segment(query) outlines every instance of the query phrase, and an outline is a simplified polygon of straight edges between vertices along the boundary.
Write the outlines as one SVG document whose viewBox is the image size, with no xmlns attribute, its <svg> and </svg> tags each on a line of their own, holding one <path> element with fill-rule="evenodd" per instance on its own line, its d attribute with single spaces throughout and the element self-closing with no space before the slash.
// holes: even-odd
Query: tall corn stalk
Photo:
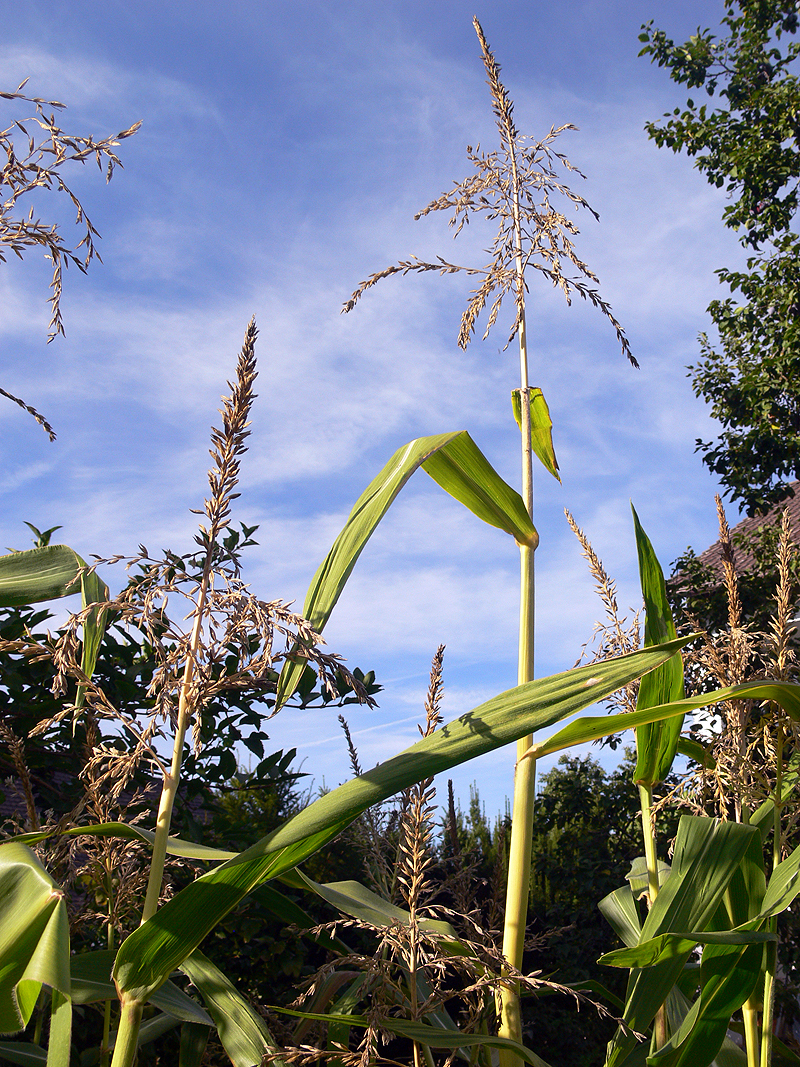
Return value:
<svg viewBox="0 0 800 1067">
<path fill-rule="evenodd" d="M 571 301 L 573 291 L 589 301 L 609 319 L 628 359 L 638 367 L 623 331 L 606 302 L 587 283 L 598 279 L 577 256 L 571 239 L 579 230 L 550 200 L 551 193 L 558 193 L 576 208 L 585 208 L 598 218 L 586 201 L 557 179 L 556 164 L 583 177 L 564 155 L 550 147 L 560 133 L 575 126 L 552 127 L 542 142 L 520 136 L 514 123 L 512 99 L 499 77 L 500 68 L 486 40 L 477 17 L 472 21 L 478 37 L 500 138 L 499 150 L 486 154 L 468 145 L 466 153 L 476 172 L 427 205 L 415 218 L 440 210 L 453 211 L 449 221 L 457 236 L 472 214 L 484 213 L 489 220 L 498 219 L 498 229 L 491 250 L 492 260 L 483 268 L 458 266 L 438 256 L 436 263 L 410 258 L 374 274 L 360 284 L 342 310 L 350 311 L 364 292 L 379 281 L 397 273 L 437 271 L 441 274 L 461 272 L 483 278 L 471 295 L 461 321 L 458 343 L 465 350 L 471 338 L 477 319 L 491 299 L 485 338 L 496 320 L 504 297 L 512 292 L 516 311 L 507 343 L 518 337 L 520 357 L 520 389 L 513 395 L 521 432 L 522 466 L 522 497 L 529 515 L 533 516 L 533 451 L 558 478 L 550 431 L 549 413 L 541 391 L 530 387 L 525 302 L 527 268 L 539 271 Z M 526 924 L 532 841 L 536 761 L 522 758 L 532 745 L 532 734 L 518 741 L 515 775 L 503 951 L 511 970 L 521 970 Z M 534 544 L 519 545 L 521 574 L 518 680 L 522 684 L 534 678 Z M 511 981 L 502 993 L 500 1035 L 521 1041 L 522 1028 L 518 990 Z M 567 277 L 562 270 L 571 264 L 578 276 Z M 517 1057 L 501 1052 L 504 1062 L 511 1064 Z"/>
</svg>

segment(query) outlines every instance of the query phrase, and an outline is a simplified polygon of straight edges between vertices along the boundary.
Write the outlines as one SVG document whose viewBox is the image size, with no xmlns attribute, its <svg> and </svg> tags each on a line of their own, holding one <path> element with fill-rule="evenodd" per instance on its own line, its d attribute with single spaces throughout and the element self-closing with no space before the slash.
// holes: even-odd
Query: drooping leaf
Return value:
<svg viewBox="0 0 800 1067">
<path fill-rule="evenodd" d="M 663 573 L 650 541 L 640 524 L 635 508 L 631 505 L 634 523 L 641 585 L 645 609 L 645 647 L 662 643 L 677 637 L 667 596 Z M 682 717 L 673 717 L 645 725 L 636 729 L 637 761 L 632 780 L 638 785 L 651 786 L 665 779 L 673 763 L 683 723 Z M 641 710 L 683 699 L 683 665 L 679 655 L 644 676 L 640 681 L 636 707 Z"/>
<path fill-rule="evenodd" d="M 69 930 L 64 894 L 29 849 L 15 842 L 0 844 L 0 1033 L 8 1034 L 23 1030 L 28 1023 L 43 984 L 56 990 L 66 998 L 70 997 Z"/>
<path fill-rule="evenodd" d="M 200 993 L 217 1029 L 220 1040 L 234 1067 L 251 1067 L 262 1062 L 264 1056 L 273 1054 L 279 1050 L 263 1019 L 238 992 L 226 976 L 197 949 L 180 967 Z M 271 1060 L 278 1067 L 282 1067 L 283 1062 L 280 1058 Z"/>
<path fill-rule="evenodd" d="M 22 606 L 58 598 L 82 592 L 77 577 L 80 571 L 86 564 L 72 549 L 64 545 L 53 545 L 0 556 L 0 607 Z"/>
<path fill-rule="evenodd" d="M 505 745 L 539 728 L 580 711 L 672 655 L 684 643 L 680 641 L 528 683 L 500 695 L 455 720 L 403 752 L 322 797 L 240 855 L 201 877 L 174 897 L 124 942 L 117 956 L 114 975 L 119 988 L 137 1000 L 145 1000 L 242 898 L 260 883 L 288 871 L 331 840 L 367 808 L 420 780 Z"/>
<path fill-rule="evenodd" d="M 406 1019 L 381 1017 L 380 1027 L 396 1035 L 432 1048 L 449 1049 L 477 1047 L 494 1048 L 513 1052 L 522 1058 L 533 1067 L 548 1067 L 547 1063 L 529 1049 L 515 1041 L 491 1035 L 477 1034 L 466 1034 L 461 1032 L 440 1029 Z M 280 1013 L 323 1022 L 332 1021 L 366 1029 L 370 1024 L 369 1018 L 362 1015 L 334 1015 L 307 1013 L 273 1005 L 270 1009 Z"/>
<path fill-rule="evenodd" d="M 343 528 L 313 578 L 304 602 L 303 615 L 317 631 L 322 631 L 366 543 L 408 479 L 421 466 L 447 491 L 485 521 L 504 530 L 521 543 L 536 546 L 538 536 L 521 498 L 494 470 L 466 432 L 459 431 L 414 440 L 398 449 L 357 500 Z M 279 681 L 275 706 L 280 707 L 296 689 L 306 664 L 301 655 L 286 660 Z"/>
<path fill-rule="evenodd" d="M 87 563 L 70 548 L 64 545 L 49 545 L 42 547 L 0 556 L 0 607 L 21 606 L 80 593 L 82 597 L 82 608 L 109 600 L 108 588 L 94 571 L 86 573 Z M 81 668 L 86 677 L 91 677 L 107 623 L 106 610 L 99 608 L 89 614 L 84 625 Z M 77 701 L 79 707 L 84 698 L 83 690 L 79 689 Z"/>
<path fill-rule="evenodd" d="M 536 387 L 529 389 L 529 397 L 532 449 L 547 471 L 561 483 L 561 479 L 552 439 L 552 423 L 548 406 L 541 389 Z M 512 405 L 515 421 L 521 430 L 521 411 L 520 390 L 514 389 L 512 393 Z"/>
</svg>

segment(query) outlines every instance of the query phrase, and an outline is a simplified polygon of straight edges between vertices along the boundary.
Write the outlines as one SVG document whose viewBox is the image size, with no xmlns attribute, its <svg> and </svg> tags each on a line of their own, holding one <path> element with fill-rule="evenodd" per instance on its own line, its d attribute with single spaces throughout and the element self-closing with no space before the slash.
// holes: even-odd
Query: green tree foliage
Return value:
<svg viewBox="0 0 800 1067">
<path fill-rule="evenodd" d="M 711 184 L 726 190 L 729 201 L 723 212 L 723 223 L 738 233 L 741 244 L 751 252 L 745 271 L 722 268 L 715 273 L 733 295 L 712 302 L 708 309 L 720 340 L 718 348 L 705 333 L 700 336 L 702 359 L 689 369 L 695 393 L 709 403 L 723 430 L 716 442 L 697 441 L 697 447 L 732 499 L 741 501 L 752 515 L 792 494 L 787 483 L 800 475 L 800 325 L 800 238 L 794 230 L 800 174 L 800 86 L 793 66 L 800 44 L 788 40 L 799 30 L 795 0 L 725 0 L 724 36 L 717 38 L 706 28 L 679 45 L 648 23 L 641 28 L 642 54 L 669 71 L 672 81 L 707 94 L 714 103 L 689 100 L 660 123 L 647 123 L 647 132 L 658 146 L 686 152 Z"/>
</svg>

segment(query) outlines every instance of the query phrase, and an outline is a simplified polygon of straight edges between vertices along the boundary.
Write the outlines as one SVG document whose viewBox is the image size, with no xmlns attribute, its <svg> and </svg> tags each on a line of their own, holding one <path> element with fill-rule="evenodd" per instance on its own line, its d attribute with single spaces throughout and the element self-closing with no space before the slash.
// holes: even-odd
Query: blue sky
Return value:
<svg viewBox="0 0 800 1067">
<path fill-rule="evenodd" d="M 577 251 L 600 277 L 602 293 L 627 331 L 641 370 L 629 367 L 606 320 L 580 302 L 571 306 L 533 277 L 528 308 L 532 379 L 549 400 L 563 487 L 541 470 L 536 479 L 538 617 L 537 674 L 572 666 L 601 611 L 562 508 L 569 507 L 618 582 L 621 608 L 639 604 L 629 504 L 632 499 L 665 567 L 690 544 L 699 551 L 715 540 L 714 481 L 693 451 L 696 437 L 713 437 L 716 430 L 685 376 L 718 286 L 713 270 L 742 260 L 735 237 L 721 226 L 724 195 L 708 187 L 689 161 L 655 149 L 642 126 L 686 100 L 664 73 L 637 56 L 639 26 L 650 18 L 677 40 L 720 22 L 722 3 L 648 0 L 466 4 L 460 1 L 361 3 L 141 3 L 26 0 L 7 12 L 0 55 L 6 91 L 30 76 L 26 92 L 65 101 L 64 129 L 102 137 L 142 120 L 142 130 L 119 148 L 124 165 L 107 187 L 94 167 L 73 173 L 73 185 L 99 232 L 104 264 L 66 276 L 63 309 L 67 336 L 46 345 L 48 265 L 36 256 L 0 267 L 2 385 L 43 411 L 59 432 L 56 444 L 9 402 L 0 407 L 3 446 L 1 544 L 25 547 L 25 519 L 40 527 L 63 524 L 59 536 L 83 555 L 191 548 L 195 508 L 205 495 L 208 431 L 251 314 L 260 325 L 258 394 L 236 518 L 261 526 L 244 575 L 261 598 L 302 601 L 310 578 L 362 489 L 397 447 L 416 436 L 466 428 L 506 479 L 518 485 L 518 433 L 509 412 L 518 354 L 503 350 L 509 319 L 463 354 L 454 343 L 469 282 L 435 276 L 387 280 L 344 317 L 339 309 L 361 278 L 410 254 L 479 264 L 494 234 L 475 223 L 454 245 L 442 215 L 413 222 L 414 213 L 468 172 L 465 145 L 495 146 L 495 130 L 471 16 L 477 13 L 514 100 L 519 131 L 541 136 L 553 125 L 576 124 L 557 146 L 588 176 L 573 182 L 602 217 L 580 216 Z M 348 713 L 364 766 L 386 758 L 414 740 L 434 648 L 446 643 L 444 712 L 450 719 L 515 683 L 518 561 L 511 539 L 475 520 L 419 472 L 369 544 L 326 630 L 328 645 L 354 665 L 375 669 L 385 689 L 379 710 Z M 317 784 L 335 785 L 349 774 L 334 711 L 288 712 L 273 721 L 274 747 L 296 747 Z M 500 810 L 512 784 L 510 752 L 456 772 L 456 792 L 465 802 L 475 780 L 489 811 Z M 40 214 L 71 224 L 71 210 L 50 198 L 36 202 Z M 109 570 L 103 577 L 118 589 L 125 573 Z"/>
</svg>

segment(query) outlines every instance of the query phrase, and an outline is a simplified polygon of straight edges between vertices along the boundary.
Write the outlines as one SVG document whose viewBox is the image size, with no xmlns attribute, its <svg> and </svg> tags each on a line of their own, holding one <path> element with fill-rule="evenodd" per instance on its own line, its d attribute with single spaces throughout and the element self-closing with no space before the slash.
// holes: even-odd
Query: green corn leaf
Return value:
<svg viewBox="0 0 800 1067">
<path fill-rule="evenodd" d="M 47 1053 L 45 1049 L 33 1043 L 0 1041 L 0 1059 L 27 1067 L 46 1067 L 47 1061 Z"/>
<path fill-rule="evenodd" d="M 698 931 L 683 933 L 665 933 L 631 948 L 626 948 L 612 951 L 601 956 L 598 962 L 611 966 L 624 968 L 647 967 L 669 960 L 679 955 L 687 956 L 697 944 L 734 946 L 760 944 L 777 939 L 777 935 L 769 932 L 745 929 L 716 931 Z"/>
<path fill-rule="evenodd" d="M 538 536 L 521 498 L 495 471 L 466 432 L 459 431 L 414 440 L 398 449 L 357 500 L 342 530 L 313 578 L 305 599 L 303 614 L 317 632 L 322 631 L 364 547 L 395 498 L 414 472 L 421 466 L 448 492 L 485 521 L 507 532 L 521 544 L 537 545 Z M 279 680 L 276 706 L 280 707 L 295 690 L 305 666 L 305 660 L 301 657 L 286 660 Z"/>
<path fill-rule="evenodd" d="M 392 904 L 360 883 L 352 880 L 322 884 L 315 882 L 300 871 L 296 871 L 302 883 L 339 911 L 377 927 L 388 927 L 399 924 L 409 926 L 411 919 L 409 912 Z M 418 922 L 421 929 L 437 933 L 445 938 L 451 950 L 459 954 L 472 955 L 460 941 L 454 928 L 448 922 L 421 918 Z"/>
<path fill-rule="evenodd" d="M 181 1028 L 178 1067 L 201 1067 L 210 1034 L 210 1028 L 199 1024 L 191 1023 L 184 1023 Z"/>
<path fill-rule="evenodd" d="M 744 857 L 757 830 L 746 825 L 697 817 L 684 816 L 680 819 L 670 876 L 658 895 L 643 925 L 640 939 L 643 944 L 661 935 L 683 930 L 702 931 L 708 928 L 736 869 Z M 687 949 L 644 969 L 634 969 L 630 976 L 623 1019 L 633 1031 L 645 1032 L 679 977 L 694 945 L 693 941 Z M 606 1067 L 619 1067 L 626 1062 L 636 1043 L 635 1036 L 620 1027 L 610 1045 Z"/>
<path fill-rule="evenodd" d="M 20 1031 L 27 1026 L 43 984 L 56 990 L 66 999 L 71 995 L 69 929 L 63 892 L 44 869 L 30 850 L 14 841 L 0 845 L 0 1033 L 8 1034 Z M 56 1005 L 60 1012 L 62 1006 L 59 1000 Z M 63 1011 L 59 1020 L 66 1018 Z"/>
<path fill-rule="evenodd" d="M 62 545 L 53 545 L 0 556 L 0 606 L 20 606 L 63 597 L 81 592 L 82 608 L 109 600 L 108 588 L 95 573 L 82 573 L 87 563 L 69 547 Z M 98 609 L 89 615 L 84 625 L 83 645 L 81 668 L 86 677 L 91 677 L 107 623 L 105 609 Z M 78 690 L 77 705 L 81 707 L 84 697 L 83 689 Z"/>
<path fill-rule="evenodd" d="M 409 1020 L 386 1017 L 381 1017 L 380 1028 L 396 1035 L 432 1048 L 449 1049 L 477 1047 L 495 1048 L 514 1052 L 534 1067 L 548 1067 L 545 1061 L 524 1046 L 513 1040 L 490 1035 L 476 1034 L 465 1034 L 461 1032 L 437 1028 Z M 270 1006 L 272 1010 L 288 1015 L 311 1020 L 325 1022 L 334 1021 L 365 1029 L 371 1024 L 367 1016 L 355 1015 L 334 1015 L 307 1013 L 276 1006 Z"/>
<path fill-rule="evenodd" d="M 187 958 L 223 917 L 260 883 L 285 873 L 335 837 L 363 811 L 416 782 L 484 754 L 589 706 L 675 653 L 683 640 L 524 684 L 490 700 L 359 777 L 326 794 L 242 854 L 207 873 L 176 895 L 121 945 L 113 973 L 118 986 L 132 1000 L 144 1001 Z"/>
<path fill-rule="evenodd" d="M 613 892 L 601 900 L 598 905 L 600 912 L 609 923 L 614 931 L 627 947 L 638 945 L 641 934 L 641 920 L 634 895 L 629 884 Z"/>
<path fill-rule="evenodd" d="M 678 739 L 677 750 L 678 752 L 697 763 L 706 770 L 712 770 L 717 766 L 713 754 L 709 748 L 692 738 L 682 736 Z"/>
<path fill-rule="evenodd" d="M 724 700 L 740 698 L 773 701 L 781 705 L 793 719 L 800 720 L 800 685 L 780 682 L 753 682 L 733 686 L 647 709 L 633 712 L 577 719 L 548 739 L 534 744 L 529 751 L 531 757 L 538 759 L 545 755 L 553 753 L 670 716 L 682 716 L 696 709 Z"/>
<path fill-rule="evenodd" d="M 666 1045 L 647 1060 L 648 1067 L 703 1067 L 712 1063 L 722 1047 L 732 1014 L 740 1008 L 752 993 L 762 973 L 763 946 L 758 944 L 731 946 L 710 943 L 703 953 L 700 996 L 677 1032 Z"/>
<path fill-rule="evenodd" d="M 555 454 L 552 437 L 552 422 L 547 403 L 540 388 L 534 387 L 529 390 L 530 419 L 531 423 L 531 445 L 534 452 L 547 471 L 561 483 L 558 464 Z M 520 389 L 512 391 L 512 405 L 515 421 L 521 430 L 521 412 Z"/>
<path fill-rule="evenodd" d="M 87 565 L 73 550 L 63 545 L 54 545 L 0 556 L 0 606 L 21 606 L 58 598 L 80 592 L 80 585 L 76 581 L 79 570 Z"/>
<path fill-rule="evenodd" d="M 759 918 L 764 919 L 779 915 L 790 906 L 800 892 L 800 845 L 793 852 L 774 869 L 771 876 L 762 900 Z"/>
<path fill-rule="evenodd" d="M 108 1000 L 117 1000 L 117 991 L 110 977 L 116 953 L 111 950 L 99 950 L 71 957 L 72 998 L 75 1004 L 99 1003 Z M 212 1025 L 212 1020 L 198 1003 L 175 985 L 172 981 L 168 981 L 151 996 L 148 1001 L 152 1006 L 182 1022 L 208 1027 Z"/>
<path fill-rule="evenodd" d="M 650 541 L 640 524 L 636 511 L 631 504 L 634 523 L 641 584 L 645 608 L 645 646 L 660 644 L 677 637 L 667 597 L 663 573 Z M 684 718 L 677 716 L 638 727 L 636 731 L 637 761 L 633 776 L 634 783 L 650 787 L 666 778 L 674 759 Z M 679 655 L 641 678 L 636 708 L 642 710 L 680 700 L 684 695 L 682 662 Z"/>
<path fill-rule="evenodd" d="M 757 825 L 760 831 L 763 843 L 765 843 L 774 825 L 774 803 L 773 799 L 766 799 L 750 817 L 750 825 Z M 800 752 L 795 751 L 791 756 L 783 774 L 781 784 L 781 800 L 785 802 L 791 795 L 800 780 Z"/>
<path fill-rule="evenodd" d="M 59 835 L 68 837 L 88 835 L 98 837 L 109 837 L 136 840 L 152 845 L 155 836 L 153 832 L 137 826 L 115 821 L 110 821 L 105 823 L 76 826 L 59 831 Z M 234 851 L 220 850 L 171 836 L 167 842 L 167 853 L 174 856 L 216 862 L 220 862 L 234 858 L 240 854 Z M 53 836 L 52 831 L 36 831 L 19 835 L 10 840 L 30 846 Z"/>
<path fill-rule="evenodd" d="M 198 950 L 182 963 L 181 969 L 199 991 L 212 1018 L 222 1044 L 234 1067 L 251 1067 L 262 1062 L 265 1055 L 276 1053 L 279 1049 L 263 1019 L 246 1001 L 222 972 Z M 277 1067 L 282 1067 L 283 1060 L 273 1059 Z"/>
<path fill-rule="evenodd" d="M 70 997 L 63 994 L 53 987 L 51 991 L 51 1009 L 48 1042 L 47 1067 L 69 1067 L 70 1061 L 72 1025 L 72 1003 Z"/>
</svg>

